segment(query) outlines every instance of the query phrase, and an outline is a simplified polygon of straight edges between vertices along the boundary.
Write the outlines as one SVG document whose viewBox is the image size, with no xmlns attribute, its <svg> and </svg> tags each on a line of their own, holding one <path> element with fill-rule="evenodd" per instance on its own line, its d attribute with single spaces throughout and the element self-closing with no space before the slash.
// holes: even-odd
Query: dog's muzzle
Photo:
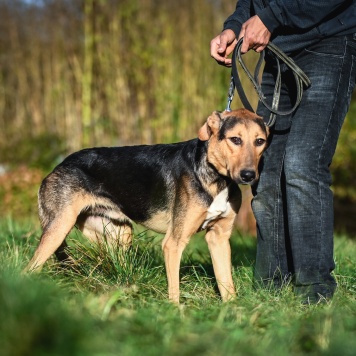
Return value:
<svg viewBox="0 0 356 356">
<path fill-rule="evenodd" d="M 244 184 L 248 184 L 252 182 L 256 179 L 256 172 L 253 170 L 243 170 L 240 173 L 240 177 L 243 185 Z"/>
</svg>

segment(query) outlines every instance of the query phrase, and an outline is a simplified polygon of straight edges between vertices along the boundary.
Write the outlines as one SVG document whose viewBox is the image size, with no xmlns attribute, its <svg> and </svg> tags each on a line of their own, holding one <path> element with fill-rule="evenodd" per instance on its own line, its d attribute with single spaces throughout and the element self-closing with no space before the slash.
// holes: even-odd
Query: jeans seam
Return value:
<svg viewBox="0 0 356 356">
<path fill-rule="evenodd" d="M 320 171 L 321 167 L 320 163 L 321 159 L 321 155 L 324 149 L 326 141 L 330 128 L 331 119 L 333 115 L 335 108 L 340 87 L 340 83 L 342 74 L 342 68 L 344 67 L 347 45 L 346 40 L 345 42 L 342 62 L 340 67 L 339 78 L 336 92 L 335 93 L 335 97 L 332 110 L 331 111 L 329 117 L 328 125 L 325 134 L 323 142 L 320 148 L 318 159 L 318 178 L 320 175 Z M 318 179 L 319 183 L 318 184 L 319 191 L 320 211 L 319 223 L 318 250 L 319 255 L 318 262 L 318 273 L 317 277 L 319 283 L 321 283 L 320 279 L 321 275 L 320 271 L 321 269 L 321 265 L 322 259 L 320 258 L 321 248 L 323 217 L 324 208 L 323 208 L 322 189 L 320 179 Z"/>
<path fill-rule="evenodd" d="M 277 264 L 280 268 L 281 264 L 279 252 L 279 242 L 280 238 L 278 229 L 279 221 L 280 210 L 279 207 L 282 201 L 281 182 L 282 172 L 284 163 L 285 153 L 284 151 L 279 170 L 279 179 L 277 180 L 276 187 L 275 191 L 276 191 L 275 207 L 274 208 L 275 212 L 274 217 L 274 225 L 273 223 L 274 232 L 273 230 L 274 238 L 275 251 L 277 254 L 277 260 L 278 264 Z"/>
</svg>

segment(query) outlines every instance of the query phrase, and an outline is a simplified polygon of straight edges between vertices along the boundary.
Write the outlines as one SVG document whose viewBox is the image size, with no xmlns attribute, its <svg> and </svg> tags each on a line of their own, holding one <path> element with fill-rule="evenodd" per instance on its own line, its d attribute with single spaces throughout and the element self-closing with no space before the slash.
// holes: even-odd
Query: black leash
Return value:
<svg viewBox="0 0 356 356">
<path fill-rule="evenodd" d="M 272 103 L 271 106 L 267 103 L 260 84 L 258 78 L 265 55 L 265 49 L 261 52 L 253 76 L 249 71 L 242 59 L 241 48 L 243 39 L 241 38 L 234 49 L 232 57 L 232 70 L 231 79 L 228 96 L 228 102 L 226 111 L 231 111 L 231 104 L 234 93 L 234 88 L 236 88 L 242 103 L 246 109 L 255 112 L 249 102 L 242 86 L 240 78 L 238 73 L 236 60 L 238 60 L 242 68 L 252 83 L 258 95 L 259 99 L 262 103 L 271 113 L 270 117 L 266 125 L 269 126 L 273 126 L 277 115 L 288 115 L 295 111 L 302 99 L 303 91 L 303 85 L 307 88 L 312 84 L 306 74 L 296 65 L 294 61 L 273 44 L 270 41 L 266 47 L 275 57 L 278 71 L 274 91 Z M 284 111 L 278 110 L 281 87 L 281 76 L 280 61 L 286 64 L 288 68 L 292 70 L 295 79 L 297 90 L 297 96 L 295 104 L 290 110 Z"/>
</svg>

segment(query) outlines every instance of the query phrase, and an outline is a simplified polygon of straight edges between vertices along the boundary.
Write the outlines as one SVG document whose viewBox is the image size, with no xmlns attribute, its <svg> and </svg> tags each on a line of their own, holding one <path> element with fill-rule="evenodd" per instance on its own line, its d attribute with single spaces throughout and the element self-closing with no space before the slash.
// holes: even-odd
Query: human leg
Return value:
<svg viewBox="0 0 356 356">
<path fill-rule="evenodd" d="M 290 276 L 289 258 L 290 252 L 288 245 L 288 231 L 286 228 L 285 197 L 283 164 L 285 148 L 289 136 L 291 116 L 281 116 L 277 118 L 275 125 L 271 129 L 268 147 L 263 156 L 261 163 L 261 172 L 259 181 L 253 189 L 254 198 L 252 202 L 252 207 L 257 223 L 257 252 L 255 269 L 254 274 L 256 284 L 268 285 L 272 283 L 276 288 L 280 287 L 289 280 Z M 276 68 L 273 61 L 267 61 L 263 77 L 263 90 L 268 102 L 272 101 L 274 87 L 276 74 Z M 283 86 L 281 93 L 281 106 L 289 107 L 291 104 L 288 87 Z M 263 105 L 259 105 L 258 112 L 267 122 L 270 113 Z"/>
<path fill-rule="evenodd" d="M 329 187 L 331 183 L 329 168 L 335 149 L 340 129 L 347 111 L 355 81 L 355 40 L 344 37 L 324 40 L 295 57 L 296 62 L 306 73 L 312 81 L 312 87 L 305 92 L 302 103 L 292 118 L 290 127 L 286 126 L 287 118 L 278 117 L 270 146 L 266 152 L 260 180 L 253 203 L 253 209 L 256 217 L 258 229 L 258 241 L 255 274 L 256 280 L 280 282 L 282 277 L 292 273 L 297 294 L 307 294 L 312 300 L 320 296 L 329 297 L 334 293 L 335 281 L 330 272 L 334 269 L 333 254 L 333 217 L 332 194 Z M 286 95 L 285 90 L 282 95 L 282 106 Z M 268 82 L 265 92 L 270 93 Z"/>
<path fill-rule="evenodd" d="M 285 153 L 284 164 L 288 228 L 291 244 L 295 292 L 299 295 L 305 295 L 310 301 L 314 302 L 321 298 L 330 298 L 333 294 L 337 284 L 331 273 L 334 269 L 333 250 L 333 196 L 330 186 L 332 181 L 329 169 L 335 150 L 341 127 L 348 109 L 355 83 L 356 71 L 356 44 L 348 37 L 326 39 L 304 51 L 295 60 L 311 79 L 312 85 L 310 89 L 306 91 L 302 103 L 293 117 Z"/>
</svg>

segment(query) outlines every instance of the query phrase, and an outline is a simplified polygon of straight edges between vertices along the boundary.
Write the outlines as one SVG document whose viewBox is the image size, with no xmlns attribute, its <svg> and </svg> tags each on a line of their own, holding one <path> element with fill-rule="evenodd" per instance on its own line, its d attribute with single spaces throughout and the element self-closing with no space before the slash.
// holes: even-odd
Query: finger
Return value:
<svg viewBox="0 0 356 356">
<path fill-rule="evenodd" d="M 231 59 L 227 58 L 222 58 L 221 60 L 217 60 L 216 58 L 216 61 L 219 65 L 227 67 L 231 67 L 232 66 Z"/>
<path fill-rule="evenodd" d="M 221 65 L 227 67 L 231 67 L 232 65 L 232 60 L 228 58 L 224 58 L 224 61 L 218 63 Z"/>
<path fill-rule="evenodd" d="M 241 46 L 241 52 L 242 54 L 246 53 L 249 49 L 249 43 L 245 35 L 246 33 L 244 26 L 243 26 L 238 37 L 238 41 L 240 41 L 241 37 L 243 40 Z"/>
<path fill-rule="evenodd" d="M 243 54 L 247 53 L 250 48 L 249 42 L 244 38 L 246 37 L 244 37 L 241 47 L 241 53 Z"/>
<path fill-rule="evenodd" d="M 220 62 L 224 63 L 225 61 L 225 57 L 224 57 L 220 55 L 215 51 L 211 51 L 211 57 L 215 59 L 216 61 L 220 63 Z"/>
<path fill-rule="evenodd" d="M 242 38 L 244 37 L 245 31 L 241 30 L 241 31 L 237 40 L 238 43 L 241 39 Z"/>
<path fill-rule="evenodd" d="M 225 57 L 225 50 L 223 51 L 221 50 L 221 46 L 220 42 L 217 42 L 215 38 L 212 42 L 211 40 L 211 48 L 210 53 L 211 57 L 215 59 L 219 65 L 225 65 L 226 58 Z"/>
<path fill-rule="evenodd" d="M 267 46 L 265 45 L 257 45 L 259 46 L 255 46 L 254 50 L 258 53 L 262 52 L 265 48 Z"/>
<path fill-rule="evenodd" d="M 215 38 L 210 42 L 210 53 L 212 57 L 218 60 L 219 59 L 224 58 L 220 56 L 219 51 L 220 45 L 220 41 L 219 36 Z"/>
</svg>

